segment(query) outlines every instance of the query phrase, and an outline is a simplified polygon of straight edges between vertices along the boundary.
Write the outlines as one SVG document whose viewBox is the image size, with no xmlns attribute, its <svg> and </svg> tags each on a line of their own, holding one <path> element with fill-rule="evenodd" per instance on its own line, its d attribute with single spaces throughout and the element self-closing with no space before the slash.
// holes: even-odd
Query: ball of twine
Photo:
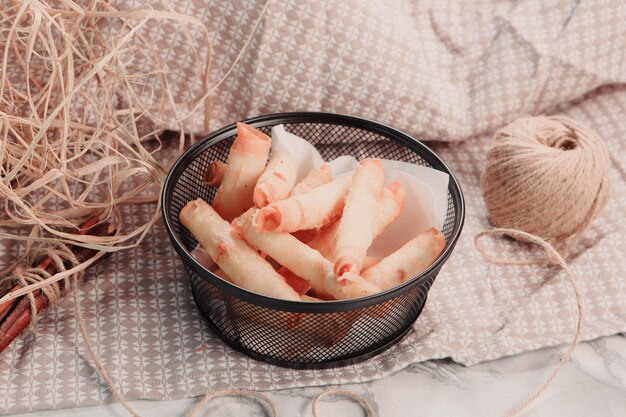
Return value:
<svg viewBox="0 0 626 417">
<path fill-rule="evenodd" d="M 610 162 L 605 144 L 595 131 L 569 118 L 561 116 L 531 117 L 518 119 L 498 131 L 488 152 L 486 167 L 481 179 L 481 185 L 491 220 L 496 227 L 521 230 L 540 237 L 553 244 L 559 244 L 565 250 L 576 241 L 582 232 L 595 217 L 608 198 L 608 173 Z"/>
<path fill-rule="evenodd" d="M 491 221 L 497 227 L 482 232 L 475 236 L 476 249 L 489 261 L 501 264 L 515 265 L 548 262 L 563 269 L 574 291 L 578 312 L 578 321 L 574 337 L 569 347 L 540 388 L 509 413 L 509 417 L 519 414 L 548 389 L 565 363 L 569 361 L 583 335 L 585 312 L 583 295 L 577 279 L 564 258 L 569 250 L 607 201 L 609 188 L 608 175 L 610 160 L 605 144 L 595 131 L 571 119 L 561 116 L 522 118 L 514 121 L 497 132 L 487 155 L 486 168 L 481 178 L 481 185 Z M 478 242 L 485 236 L 499 237 L 506 236 L 534 244 L 545 252 L 546 259 L 509 259 L 491 255 Z"/>
</svg>

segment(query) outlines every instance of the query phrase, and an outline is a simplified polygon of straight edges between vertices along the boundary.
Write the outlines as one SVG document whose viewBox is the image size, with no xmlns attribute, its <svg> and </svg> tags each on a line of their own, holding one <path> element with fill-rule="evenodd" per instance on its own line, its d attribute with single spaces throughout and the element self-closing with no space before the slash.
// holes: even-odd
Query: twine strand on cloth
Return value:
<svg viewBox="0 0 626 417">
<path fill-rule="evenodd" d="M 101 359 L 89 337 L 86 325 L 78 295 L 78 285 L 76 279 L 71 279 L 76 318 L 83 341 L 91 356 L 95 367 L 98 373 L 102 378 L 113 395 L 133 417 L 142 417 L 131 405 L 125 396 L 116 386 L 113 380 L 104 368 Z M 194 417 L 210 399 L 227 396 L 234 396 L 247 397 L 255 399 L 260 399 L 269 405 L 274 417 L 277 415 L 275 405 L 268 397 L 256 391 L 227 389 L 228 390 L 211 391 L 201 398 L 187 414 L 188 417 Z"/>
<path fill-rule="evenodd" d="M 141 417 L 130 404 L 122 392 L 117 389 L 116 385 L 103 366 L 100 358 L 94 346 L 90 341 L 86 325 L 78 295 L 78 283 L 76 279 L 72 279 L 72 290 L 74 302 L 76 318 L 83 341 L 91 356 L 95 367 L 99 375 L 105 382 L 108 388 L 116 399 L 118 401 L 124 406 L 133 417 Z"/>
<path fill-rule="evenodd" d="M 76 318 L 83 341 L 91 356 L 95 367 L 100 376 L 117 401 L 134 417 L 141 417 L 141 415 L 134 409 L 125 396 L 116 386 L 113 380 L 104 368 L 101 359 L 89 337 L 86 325 L 78 295 L 78 287 L 76 279 L 72 279 L 72 289 L 74 301 Z M 277 416 L 275 405 L 268 397 L 258 392 L 246 390 L 228 390 L 211 391 L 201 398 L 187 414 L 187 417 L 194 417 L 210 399 L 227 396 L 234 396 L 247 397 L 255 399 L 260 399 L 269 405 L 272 412 L 273 417 Z"/>
<path fill-rule="evenodd" d="M 475 246 L 482 256 L 492 262 L 500 264 L 506 264 L 521 265 L 538 262 L 536 260 L 518 259 L 510 259 L 500 258 L 489 255 L 479 242 L 484 236 L 501 237 L 508 236 L 518 240 L 526 241 L 534 244 L 541 248 L 546 254 L 549 260 L 561 267 L 565 271 L 572 288 L 574 289 L 578 311 L 578 316 L 575 336 L 571 342 L 568 349 L 562 356 L 546 380 L 537 391 L 526 399 L 507 415 L 507 417 L 512 417 L 518 414 L 525 409 L 540 396 L 544 393 L 554 380 L 565 363 L 569 361 L 575 348 L 580 342 L 583 332 L 585 317 L 585 312 L 582 291 L 575 276 L 562 256 L 554 247 L 540 237 L 515 229 L 494 228 L 481 232 L 476 235 L 474 240 Z"/>
</svg>

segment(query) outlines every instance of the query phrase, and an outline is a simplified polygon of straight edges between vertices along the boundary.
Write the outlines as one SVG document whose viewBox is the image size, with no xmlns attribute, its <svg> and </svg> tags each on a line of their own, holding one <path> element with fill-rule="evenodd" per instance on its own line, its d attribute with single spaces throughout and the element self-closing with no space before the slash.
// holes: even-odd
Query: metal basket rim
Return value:
<svg viewBox="0 0 626 417">
<path fill-rule="evenodd" d="M 419 274 L 397 286 L 378 293 L 354 299 L 323 301 L 294 301 L 275 298 L 247 290 L 222 279 L 198 263 L 184 246 L 174 230 L 170 215 L 171 211 L 171 199 L 176 182 L 184 170 L 194 159 L 208 148 L 219 142 L 232 136 L 236 131 L 236 123 L 229 124 L 205 136 L 180 155 L 167 174 L 162 187 L 160 198 L 162 218 L 171 243 L 185 265 L 192 268 L 201 278 L 247 302 L 276 310 L 291 311 L 306 313 L 331 313 L 339 311 L 350 311 L 382 303 L 398 296 L 407 290 L 424 282 L 444 264 L 452 252 L 463 228 L 465 217 L 465 205 L 463 193 L 459 183 L 451 169 L 440 159 L 438 155 L 422 142 L 399 130 L 384 124 L 360 117 L 336 113 L 316 112 L 285 112 L 262 115 L 242 121 L 257 128 L 286 123 L 312 123 L 348 126 L 365 130 L 382 135 L 386 138 L 399 142 L 422 157 L 436 169 L 446 172 L 449 176 L 448 189 L 452 194 L 456 193 L 458 198 L 455 208 L 455 226 L 444 250 L 430 266 Z"/>
</svg>

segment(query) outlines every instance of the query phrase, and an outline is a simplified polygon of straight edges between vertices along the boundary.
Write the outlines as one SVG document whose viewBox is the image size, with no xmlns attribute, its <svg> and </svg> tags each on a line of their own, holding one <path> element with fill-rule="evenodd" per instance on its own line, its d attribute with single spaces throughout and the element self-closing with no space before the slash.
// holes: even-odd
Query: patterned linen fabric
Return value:
<svg viewBox="0 0 626 417">
<path fill-rule="evenodd" d="M 624 214 L 626 210 L 626 87 L 618 85 L 626 80 L 626 5 L 621 1 L 484 1 L 475 3 L 450 1 L 352 1 L 329 2 L 271 1 L 261 24 L 238 64 L 212 96 L 210 123 L 212 129 L 249 116 L 279 111 L 320 110 L 364 116 L 397 127 L 423 140 L 459 143 L 429 143 L 460 179 L 467 202 L 466 226 L 456 249 L 435 282 L 423 313 L 405 339 L 384 353 L 358 365 L 329 370 L 301 371 L 276 367 L 252 360 L 224 346 L 203 322 L 193 302 L 186 277 L 161 224 L 157 224 L 138 248 L 115 254 L 89 271 L 79 292 L 90 336 L 107 370 L 128 398 L 175 399 L 200 395 L 208 390 L 232 387 L 265 390 L 301 386 L 355 382 L 381 378 L 417 361 L 446 358 L 468 365 L 532 349 L 570 342 L 576 326 L 576 306 L 573 291 L 561 270 L 545 266 L 498 266 L 485 262 L 473 247 L 473 235 L 490 226 L 478 182 L 493 130 L 524 113 L 564 113 L 595 128 L 606 141 L 612 157 L 612 198 L 568 258 L 584 292 L 587 320 L 585 340 L 626 331 L 626 243 Z M 0 356 L 0 410 L 4 413 L 99 404 L 114 400 L 93 368 L 76 326 L 73 303 L 69 298 L 43 315 L 34 334 L 22 336 Z M 209 2 L 176 0 L 169 2 L 172 8 L 205 20 L 213 37 L 213 80 L 219 79 L 233 62 L 264 5 L 256 1 Z M 170 61 L 189 79 L 184 88 L 192 90 L 200 85 L 192 68 L 184 72 L 188 39 L 172 30 L 154 33 L 155 43 L 167 51 Z M 489 248 L 502 256 L 529 254 L 528 248 L 498 240 Z M 0 245 L 0 255 L 14 258 L 20 248 L 4 240 Z M 136 207 L 126 213 L 131 221 L 150 215 L 151 207 Z M 198 119 L 187 127 L 198 130 Z"/>
</svg>

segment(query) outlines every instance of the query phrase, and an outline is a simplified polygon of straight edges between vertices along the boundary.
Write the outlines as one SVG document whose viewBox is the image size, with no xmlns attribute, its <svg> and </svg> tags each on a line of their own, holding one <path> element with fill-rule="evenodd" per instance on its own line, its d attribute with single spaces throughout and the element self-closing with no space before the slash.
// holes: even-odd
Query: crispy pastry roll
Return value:
<svg viewBox="0 0 626 417">
<path fill-rule="evenodd" d="M 337 242 L 333 256 L 335 273 L 340 277 L 347 272 L 355 274 L 359 273 L 368 248 L 374 239 L 376 226 L 375 221 L 377 214 L 379 198 L 383 187 L 384 177 L 384 169 L 380 160 L 369 158 L 360 161 L 352 180 L 350 188 L 346 197 L 346 202 L 337 233 Z"/>
<path fill-rule="evenodd" d="M 246 243 L 232 228 L 230 224 L 220 217 L 214 209 L 201 199 L 197 199 L 188 203 L 180 212 L 180 220 L 196 238 L 212 259 L 236 285 L 267 296 L 291 300 L 300 300 L 298 293 L 286 283 L 284 278 L 255 250 Z"/>
<path fill-rule="evenodd" d="M 283 150 L 281 151 L 273 152 L 263 174 L 260 177 L 254 189 L 253 195 L 253 199 L 255 206 L 261 208 L 271 203 L 287 198 L 295 184 L 297 172 L 296 163 L 292 154 L 288 151 Z"/>
<path fill-rule="evenodd" d="M 330 223 L 340 216 L 344 206 L 346 194 L 350 184 L 350 176 L 342 176 L 330 182 L 315 188 L 305 193 L 294 196 L 284 200 L 273 203 L 261 209 L 256 213 L 254 221 L 257 231 L 264 232 L 294 232 L 300 230 L 319 228 Z"/>
<path fill-rule="evenodd" d="M 271 138 L 250 126 L 242 123 L 237 123 L 237 136 L 232 145 L 227 160 L 227 164 L 221 184 L 213 201 L 213 207 L 224 220 L 231 221 L 253 206 L 253 194 L 254 188 L 265 167 L 271 145 Z"/>
<path fill-rule="evenodd" d="M 291 192 L 292 197 L 293 196 L 307 192 L 314 188 L 332 181 L 332 173 L 328 164 L 324 162 L 319 168 L 313 169 L 297 184 L 296 184 Z"/>
<path fill-rule="evenodd" d="M 425 269 L 439 256 L 445 245 L 445 238 L 441 232 L 433 227 L 422 233 L 408 242 L 395 252 L 381 260 L 376 264 L 365 270 L 361 274 L 364 279 L 384 290 L 391 288 L 398 285 L 404 281 L 415 276 Z"/>
</svg>

